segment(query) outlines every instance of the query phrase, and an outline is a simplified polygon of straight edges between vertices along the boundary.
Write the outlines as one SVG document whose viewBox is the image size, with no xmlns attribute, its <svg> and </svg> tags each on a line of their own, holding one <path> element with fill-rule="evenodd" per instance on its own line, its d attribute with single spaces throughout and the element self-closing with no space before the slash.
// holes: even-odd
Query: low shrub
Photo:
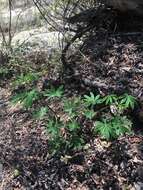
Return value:
<svg viewBox="0 0 143 190">
<path fill-rule="evenodd" d="M 126 134 L 131 134 L 132 130 L 132 122 L 129 117 L 127 117 L 126 111 L 129 109 L 133 109 L 137 103 L 136 98 L 130 95 L 126 94 L 119 96 L 113 94 L 103 97 L 99 95 L 95 95 L 91 92 L 89 95 L 85 95 L 82 97 L 77 97 L 67 98 L 64 94 L 64 90 L 63 86 L 56 88 L 52 87 L 49 89 L 40 92 L 35 89 L 30 90 L 30 91 L 17 94 L 11 99 L 13 103 L 19 102 L 23 105 L 25 109 L 30 109 L 37 101 L 44 100 L 45 104 L 46 105 L 42 106 L 35 111 L 32 110 L 35 120 L 44 120 L 47 133 L 49 137 L 49 143 L 51 147 L 52 152 L 63 150 L 76 149 L 82 148 L 88 142 L 84 134 L 83 136 L 83 125 L 82 120 L 86 121 L 87 123 L 91 122 L 91 132 L 94 136 L 99 135 L 103 138 L 107 140 L 112 140 Z M 56 111 L 51 108 L 50 104 L 55 103 L 55 101 L 58 101 L 61 113 L 57 113 Z M 58 115 L 64 115 L 66 119 L 60 118 L 62 117 Z M 51 117 L 51 111 L 54 116 L 55 117 Z"/>
</svg>

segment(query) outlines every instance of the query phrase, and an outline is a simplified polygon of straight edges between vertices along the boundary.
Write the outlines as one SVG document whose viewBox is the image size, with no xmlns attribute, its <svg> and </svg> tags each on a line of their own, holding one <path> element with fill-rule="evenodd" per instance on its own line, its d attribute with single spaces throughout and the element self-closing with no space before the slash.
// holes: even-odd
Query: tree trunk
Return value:
<svg viewBox="0 0 143 190">
<path fill-rule="evenodd" d="M 118 10 L 122 12 L 130 12 L 128 11 L 132 12 L 131 11 L 136 14 L 142 16 L 143 16 L 143 0 L 106 0 L 106 4 L 109 6 L 112 6 L 113 8 Z"/>
</svg>

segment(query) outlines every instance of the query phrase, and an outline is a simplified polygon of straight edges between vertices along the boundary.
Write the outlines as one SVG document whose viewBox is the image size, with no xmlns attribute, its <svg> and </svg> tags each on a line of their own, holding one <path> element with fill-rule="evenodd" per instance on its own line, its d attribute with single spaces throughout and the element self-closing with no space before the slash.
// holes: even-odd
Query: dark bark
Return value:
<svg viewBox="0 0 143 190">
<path fill-rule="evenodd" d="M 106 5 L 108 6 L 112 6 L 113 8 L 118 10 L 122 12 L 132 12 L 134 14 L 141 16 L 143 16 L 143 1 L 141 0 L 106 0 Z"/>
</svg>

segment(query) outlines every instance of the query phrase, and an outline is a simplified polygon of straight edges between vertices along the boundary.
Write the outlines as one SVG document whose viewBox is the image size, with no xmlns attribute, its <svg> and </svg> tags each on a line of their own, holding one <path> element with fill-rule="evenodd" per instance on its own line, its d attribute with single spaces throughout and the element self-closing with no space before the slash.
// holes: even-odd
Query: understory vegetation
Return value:
<svg viewBox="0 0 143 190">
<path fill-rule="evenodd" d="M 103 97 L 99 95 L 94 95 L 94 93 L 90 91 L 89 95 L 67 97 L 63 86 L 56 87 L 52 86 L 50 88 L 40 91 L 35 87 L 28 90 L 23 90 L 23 92 L 17 93 L 13 96 L 11 102 L 15 104 L 20 103 L 24 109 L 30 112 L 34 119 L 39 120 L 43 120 L 50 141 L 49 142 L 51 146 L 51 151 L 68 150 L 82 148 L 88 143 L 88 138 L 83 130 L 88 130 L 89 135 L 96 136 L 94 135 L 99 135 L 107 140 L 112 140 L 117 138 L 123 135 L 132 133 L 132 121 L 128 115 L 128 111 L 134 108 L 138 101 L 133 96 L 126 94 L 119 96 L 112 94 Z M 25 75 L 20 75 L 13 83 L 17 89 L 21 86 L 18 85 L 24 85 L 26 88 L 29 83 L 33 83 L 38 80 L 38 75 L 33 73 L 29 73 Z M 53 110 L 51 106 L 56 102 L 59 106 L 57 111 Z M 42 105 L 41 100 L 46 102 Z M 37 109 L 37 101 L 39 105 Z"/>
</svg>

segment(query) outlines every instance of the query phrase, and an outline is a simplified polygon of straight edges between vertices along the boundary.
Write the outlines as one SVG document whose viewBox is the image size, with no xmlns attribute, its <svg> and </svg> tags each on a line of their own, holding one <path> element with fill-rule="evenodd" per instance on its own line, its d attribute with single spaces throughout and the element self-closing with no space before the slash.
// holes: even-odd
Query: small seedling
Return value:
<svg viewBox="0 0 143 190">
<path fill-rule="evenodd" d="M 27 108 L 25 109 L 31 108 L 34 102 L 34 101 L 38 100 L 40 96 L 39 92 L 35 89 L 33 89 L 30 91 L 17 94 L 16 95 L 12 97 L 12 103 L 15 104 L 19 102 L 20 103 L 24 106 L 23 107 Z"/>
<path fill-rule="evenodd" d="M 102 102 L 101 101 L 100 95 L 95 96 L 92 92 L 90 92 L 90 96 L 86 95 L 84 95 L 84 101 L 87 106 L 93 106 Z"/>
<path fill-rule="evenodd" d="M 44 91 L 43 95 L 46 97 L 48 97 L 48 99 L 57 98 L 61 98 L 62 97 L 64 92 L 63 87 L 64 86 L 61 86 L 58 88 L 57 89 L 52 87 L 52 88 L 45 91 Z"/>
<path fill-rule="evenodd" d="M 42 120 L 40 119 L 42 119 L 47 115 L 48 111 L 48 107 L 42 107 L 33 114 L 34 118 Z"/>
<path fill-rule="evenodd" d="M 13 82 L 14 86 L 25 85 L 25 84 L 29 84 L 33 82 L 38 80 L 39 77 L 37 73 L 26 73 L 28 74 L 23 75 L 25 74 L 22 74 Z"/>
<path fill-rule="evenodd" d="M 67 126 L 68 130 L 72 132 L 75 131 L 80 128 L 80 127 L 76 121 L 74 121 L 70 122 Z"/>
<path fill-rule="evenodd" d="M 111 140 L 119 137 L 120 136 L 127 134 L 130 134 L 131 133 L 132 123 L 128 118 L 119 116 L 117 117 L 112 118 L 109 120 L 104 119 L 101 121 L 96 121 L 94 125 L 94 129 L 95 133 L 96 133 L 100 135 L 107 140 Z"/>
<path fill-rule="evenodd" d="M 124 95 L 120 97 L 120 105 L 124 106 L 125 108 L 129 108 L 134 109 L 134 108 L 137 103 L 137 99 L 134 97 L 130 95 L 126 94 L 124 94 Z"/>
<path fill-rule="evenodd" d="M 84 111 L 84 116 L 88 119 L 92 120 L 96 114 L 97 113 L 93 110 L 87 109 Z"/>
<path fill-rule="evenodd" d="M 102 100 L 103 103 L 105 103 L 105 105 L 109 105 L 116 104 L 118 100 L 118 97 L 116 95 L 112 94 L 110 95 L 105 96 Z"/>
<path fill-rule="evenodd" d="M 65 100 L 64 103 L 64 111 L 68 113 L 71 118 L 72 116 L 72 118 L 76 116 L 78 111 L 81 106 L 82 108 L 82 103 L 80 98 L 75 98 L 71 100 Z"/>
</svg>

